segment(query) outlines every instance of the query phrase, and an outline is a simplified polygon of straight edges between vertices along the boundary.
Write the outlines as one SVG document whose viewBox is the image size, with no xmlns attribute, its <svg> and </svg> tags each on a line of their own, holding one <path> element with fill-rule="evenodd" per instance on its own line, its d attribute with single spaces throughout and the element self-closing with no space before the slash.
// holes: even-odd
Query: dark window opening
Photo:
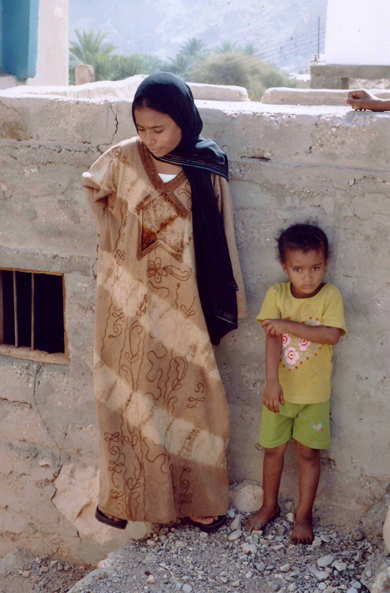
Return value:
<svg viewBox="0 0 390 593">
<path fill-rule="evenodd" d="M 63 296 L 63 276 L 41 273 L 27 272 L 12 270 L 0 270 L 1 280 L 0 284 L 1 290 L 0 300 L 2 300 L 2 327 L 0 327 L 0 343 L 11 346 L 28 348 L 49 353 L 65 353 L 64 301 Z"/>
</svg>

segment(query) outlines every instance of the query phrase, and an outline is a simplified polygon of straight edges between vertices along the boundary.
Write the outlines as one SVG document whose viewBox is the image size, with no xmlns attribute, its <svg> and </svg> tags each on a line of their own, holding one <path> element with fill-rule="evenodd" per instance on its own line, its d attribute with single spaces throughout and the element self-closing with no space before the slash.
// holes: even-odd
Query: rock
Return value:
<svg viewBox="0 0 390 593">
<path fill-rule="evenodd" d="M 222 583 L 227 584 L 229 579 L 225 576 L 220 576 L 219 579 Z"/>
<path fill-rule="evenodd" d="M 293 583 L 289 584 L 287 589 L 289 592 L 293 592 L 296 591 L 297 586 Z"/>
<path fill-rule="evenodd" d="M 64 568 L 63 564 L 62 563 L 58 563 L 57 568 L 58 571 L 62 571 Z"/>
<path fill-rule="evenodd" d="M 179 540 L 175 541 L 175 545 L 174 543 L 176 549 L 183 549 L 187 547 L 187 544 L 185 542 Z"/>
<path fill-rule="evenodd" d="M 260 572 L 262 572 L 264 571 L 266 566 L 264 562 L 260 562 L 255 564 L 256 569 Z"/>
<path fill-rule="evenodd" d="M 292 512 L 288 512 L 286 516 L 286 520 L 290 522 L 290 523 L 294 523 L 295 521 L 295 517 L 293 513 Z"/>
<path fill-rule="evenodd" d="M 281 586 L 277 583 L 276 583 L 272 585 L 272 590 L 275 591 L 279 591 L 281 588 Z"/>
<path fill-rule="evenodd" d="M 99 545 L 110 544 L 112 548 L 118 548 L 125 544 L 129 538 L 125 530 L 111 528 L 100 523 L 95 520 L 95 511 L 98 500 L 99 486 L 99 478 L 97 468 L 90 466 L 84 466 L 73 463 L 69 463 L 62 466 L 61 470 L 54 482 L 56 490 L 52 501 L 58 510 L 80 533 Z M 144 537 L 150 533 L 150 528 L 148 524 L 139 522 L 136 527 L 132 526 L 132 535 L 135 539 Z"/>
<path fill-rule="evenodd" d="M 383 534 L 384 542 L 388 551 L 390 552 L 390 507 L 389 507 L 383 528 Z"/>
<path fill-rule="evenodd" d="M 233 581 L 232 585 L 234 588 L 238 588 L 240 585 L 240 581 L 238 580 L 234 582 Z"/>
<path fill-rule="evenodd" d="M 293 503 L 292 501 L 288 501 L 287 503 L 286 501 L 285 507 L 287 511 L 292 511 L 293 509 Z"/>
<path fill-rule="evenodd" d="M 155 579 L 153 575 L 149 575 L 148 580 L 147 578 L 147 583 L 149 584 L 153 584 L 155 583 Z"/>
<path fill-rule="evenodd" d="M 46 566 L 41 566 L 40 570 L 38 571 L 41 573 L 47 573 L 49 572 L 49 568 Z"/>
<path fill-rule="evenodd" d="M 241 530 L 241 527 L 242 519 L 240 514 L 237 514 L 232 522 L 230 526 L 230 529 L 233 531 Z"/>
<path fill-rule="evenodd" d="M 39 461 L 39 465 L 42 467 L 50 467 L 51 465 L 51 460 L 47 458 L 43 458 Z"/>
<path fill-rule="evenodd" d="M 357 589 L 355 590 L 360 590 L 362 587 L 361 583 L 357 581 L 356 581 L 352 583 L 352 588 Z"/>
<path fill-rule="evenodd" d="M 147 540 L 147 542 L 146 542 L 148 547 L 152 547 L 156 546 L 156 541 L 154 540 Z"/>
<path fill-rule="evenodd" d="M 242 531 L 240 530 L 236 530 L 238 531 L 235 531 L 228 536 L 228 540 L 230 541 L 234 541 L 239 539 L 241 537 L 242 533 Z"/>
<path fill-rule="evenodd" d="M 291 567 L 290 564 L 286 564 L 282 566 L 281 566 L 279 570 L 282 572 L 287 572 L 289 571 Z"/>
<path fill-rule="evenodd" d="M 358 528 L 352 532 L 352 536 L 355 541 L 360 541 L 364 540 L 366 536 L 365 533 L 362 529 Z"/>
<path fill-rule="evenodd" d="M 329 578 L 329 574 L 327 571 L 323 571 L 319 570 L 314 566 L 310 566 L 309 569 L 318 581 L 324 581 Z"/>
<path fill-rule="evenodd" d="M 340 562 L 336 560 L 332 563 L 332 567 L 336 569 L 338 572 L 342 572 L 346 570 L 348 564 Z"/>
<path fill-rule="evenodd" d="M 247 543 L 243 543 L 242 545 L 242 549 L 245 554 L 250 554 L 248 553 L 255 554 L 256 554 L 257 550 L 257 548 L 255 544 Z"/>
<path fill-rule="evenodd" d="M 316 536 L 312 544 L 313 549 L 314 548 L 318 548 L 321 547 L 322 543 L 322 539 L 317 537 Z"/>
<path fill-rule="evenodd" d="M 245 576 L 247 578 L 245 579 L 250 579 L 252 576 L 252 572 L 250 571 L 248 571 Z"/>
<path fill-rule="evenodd" d="M 347 593 L 358 593 L 358 591 L 354 588 L 349 588 L 347 591 Z"/>
<path fill-rule="evenodd" d="M 164 527 L 159 530 L 159 535 L 162 536 L 167 535 L 169 532 L 169 528 L 165 527 Z"/>
<path fill-rule="evenodd" d="M 260 537 L 263 533 L 263 531 L 261 530 L 253 530 L 252 532 L 252 536 L 255 536 Z"/>
<path fill-rule="evenodd" d="M 334 556 L 330 555 L 329 555 L 321 557 L 317 561 L 317 563 L 320 568 L 325 568 L 331 565 L 334 560 Z"/>
<path fill-rule="evenodd" d="M 29 570 L 24 570 L 26 571 L 21 571 L 21 575 L 26 578 L 29 578 L 31 574 L 31 571 Z"/>
<path fill-rule="evenodd" d="M 376 575 L 372 588 L 370 589 L 371 593 L 386 593 L 390 592 L 390 566 L 387 569 L 380 572 Z"/>
<path fill-rule="evenodd" d="M 331 540 L 330 536 L 325 534 L 324 534 L 320 536 L 322 541 L 326 543 L 329 543 Z"/>
<path fill-rule="evenodd" d="M 263 490 L 261 486 L 252 483 L 246 480 L 229 492 L 229 498 L 237 510 L 241 512 L 255 512 L 261 508 L 263 501 Z"/>
<path fill-rule="evenodd" d="M 354 557 L 355 558 L 353 558 L 355 562 L 360 562 L 358 563 L 362 562 L 363 558 L 363 555 L 361 551 L 358 551 Z"/>
<path fill-rule="evenodd" d="M 186 583 L 185 583 L 182 588 L 183 593 L 191 593 L 192 591 L 192 586 L 190 584 Z"/>
<path fill-rule="evenodd" d="M 227 514 L 229 518 L 234 519 L 234 518 L 236 514 L 234 509 L 229 509 Z"/>
</svg>

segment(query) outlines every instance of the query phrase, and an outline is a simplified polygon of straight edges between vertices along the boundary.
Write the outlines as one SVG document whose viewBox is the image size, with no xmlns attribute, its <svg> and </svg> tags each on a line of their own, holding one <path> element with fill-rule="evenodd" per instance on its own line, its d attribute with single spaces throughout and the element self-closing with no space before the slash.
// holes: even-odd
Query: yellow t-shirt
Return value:
<svg viewBox="0 0 390 593">
<path fill-rule="evenodd" d="M 282 342 L 282 350 L 279 368 L 279 379 L 284 395 L 285 401 L 302 404 L 321 403 L 327 401 L 331 396 L 332 345 L 316 343 L 301 339 L 288 333 L 283 335 Z M 334 285 L 326 283 L 315 296 L 308 298 L 296 298 L 292 295 L 290 282 L 272 285 L 267 292 L 259 314 L 256 319 L 261 323 L 266 319 L 286 319 L 311 325 L 320 325 L 339 328 L 346 334 L 346 328 L 342 296 L 340 292 Z"/>
</svg>

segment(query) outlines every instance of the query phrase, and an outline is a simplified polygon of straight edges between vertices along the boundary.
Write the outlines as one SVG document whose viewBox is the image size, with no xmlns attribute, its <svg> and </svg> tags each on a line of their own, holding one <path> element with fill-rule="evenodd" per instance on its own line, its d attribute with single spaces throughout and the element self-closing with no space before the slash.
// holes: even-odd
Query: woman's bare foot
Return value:
<svg viewBox="0 0 390 593">
<path fill-rule="evenodd" d="M 311 545 L 313 541 L 313 525 L 312 516 L 300 517 L 296 516 L 295 522 L 293 530 L 291 536 L 291 543 L 295 545 L 300 544 L 307 545 Z"/>
<path fill-rule="evenodd" d="M 254 530 L 260 530 L 264 528 L 268 522 L 277 516 L 280 512 L 279 506 L 269 508 L 263 505 L 257 513 L 256 513 L 245 522 L 245 528 L 251 531 Z"/>
<path fill-rule="evenodd" d="M 199 523 L 203 525 L 211 525 L 213 522 L 218 520 L 218 516 L 212 517 L 203 517 L 191 516 L 190 519 L 195 523 Z"/>
<path fill-rule="evenodd" d="M 105 515 L 107 518 L 116 522 L 120 522 L 122 521 L 121 519 L 111 515 L 105 514 Z"/>
</svg>

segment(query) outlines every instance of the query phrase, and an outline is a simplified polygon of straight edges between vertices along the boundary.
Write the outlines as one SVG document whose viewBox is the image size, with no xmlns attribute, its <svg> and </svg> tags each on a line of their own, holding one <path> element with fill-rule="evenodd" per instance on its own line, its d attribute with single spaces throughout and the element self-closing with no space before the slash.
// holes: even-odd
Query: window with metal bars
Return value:
<svg viewBox="0 0 390 593">
<path fill-rule="evenodd" d="M 0 273 L 0 354 L 35 360 L 43 360 L 48 362 L 67 363 L 66 340 L 64 318 L 64 295 L 63 276 L 58 274 L 2 269 Z"/>
</svg>

